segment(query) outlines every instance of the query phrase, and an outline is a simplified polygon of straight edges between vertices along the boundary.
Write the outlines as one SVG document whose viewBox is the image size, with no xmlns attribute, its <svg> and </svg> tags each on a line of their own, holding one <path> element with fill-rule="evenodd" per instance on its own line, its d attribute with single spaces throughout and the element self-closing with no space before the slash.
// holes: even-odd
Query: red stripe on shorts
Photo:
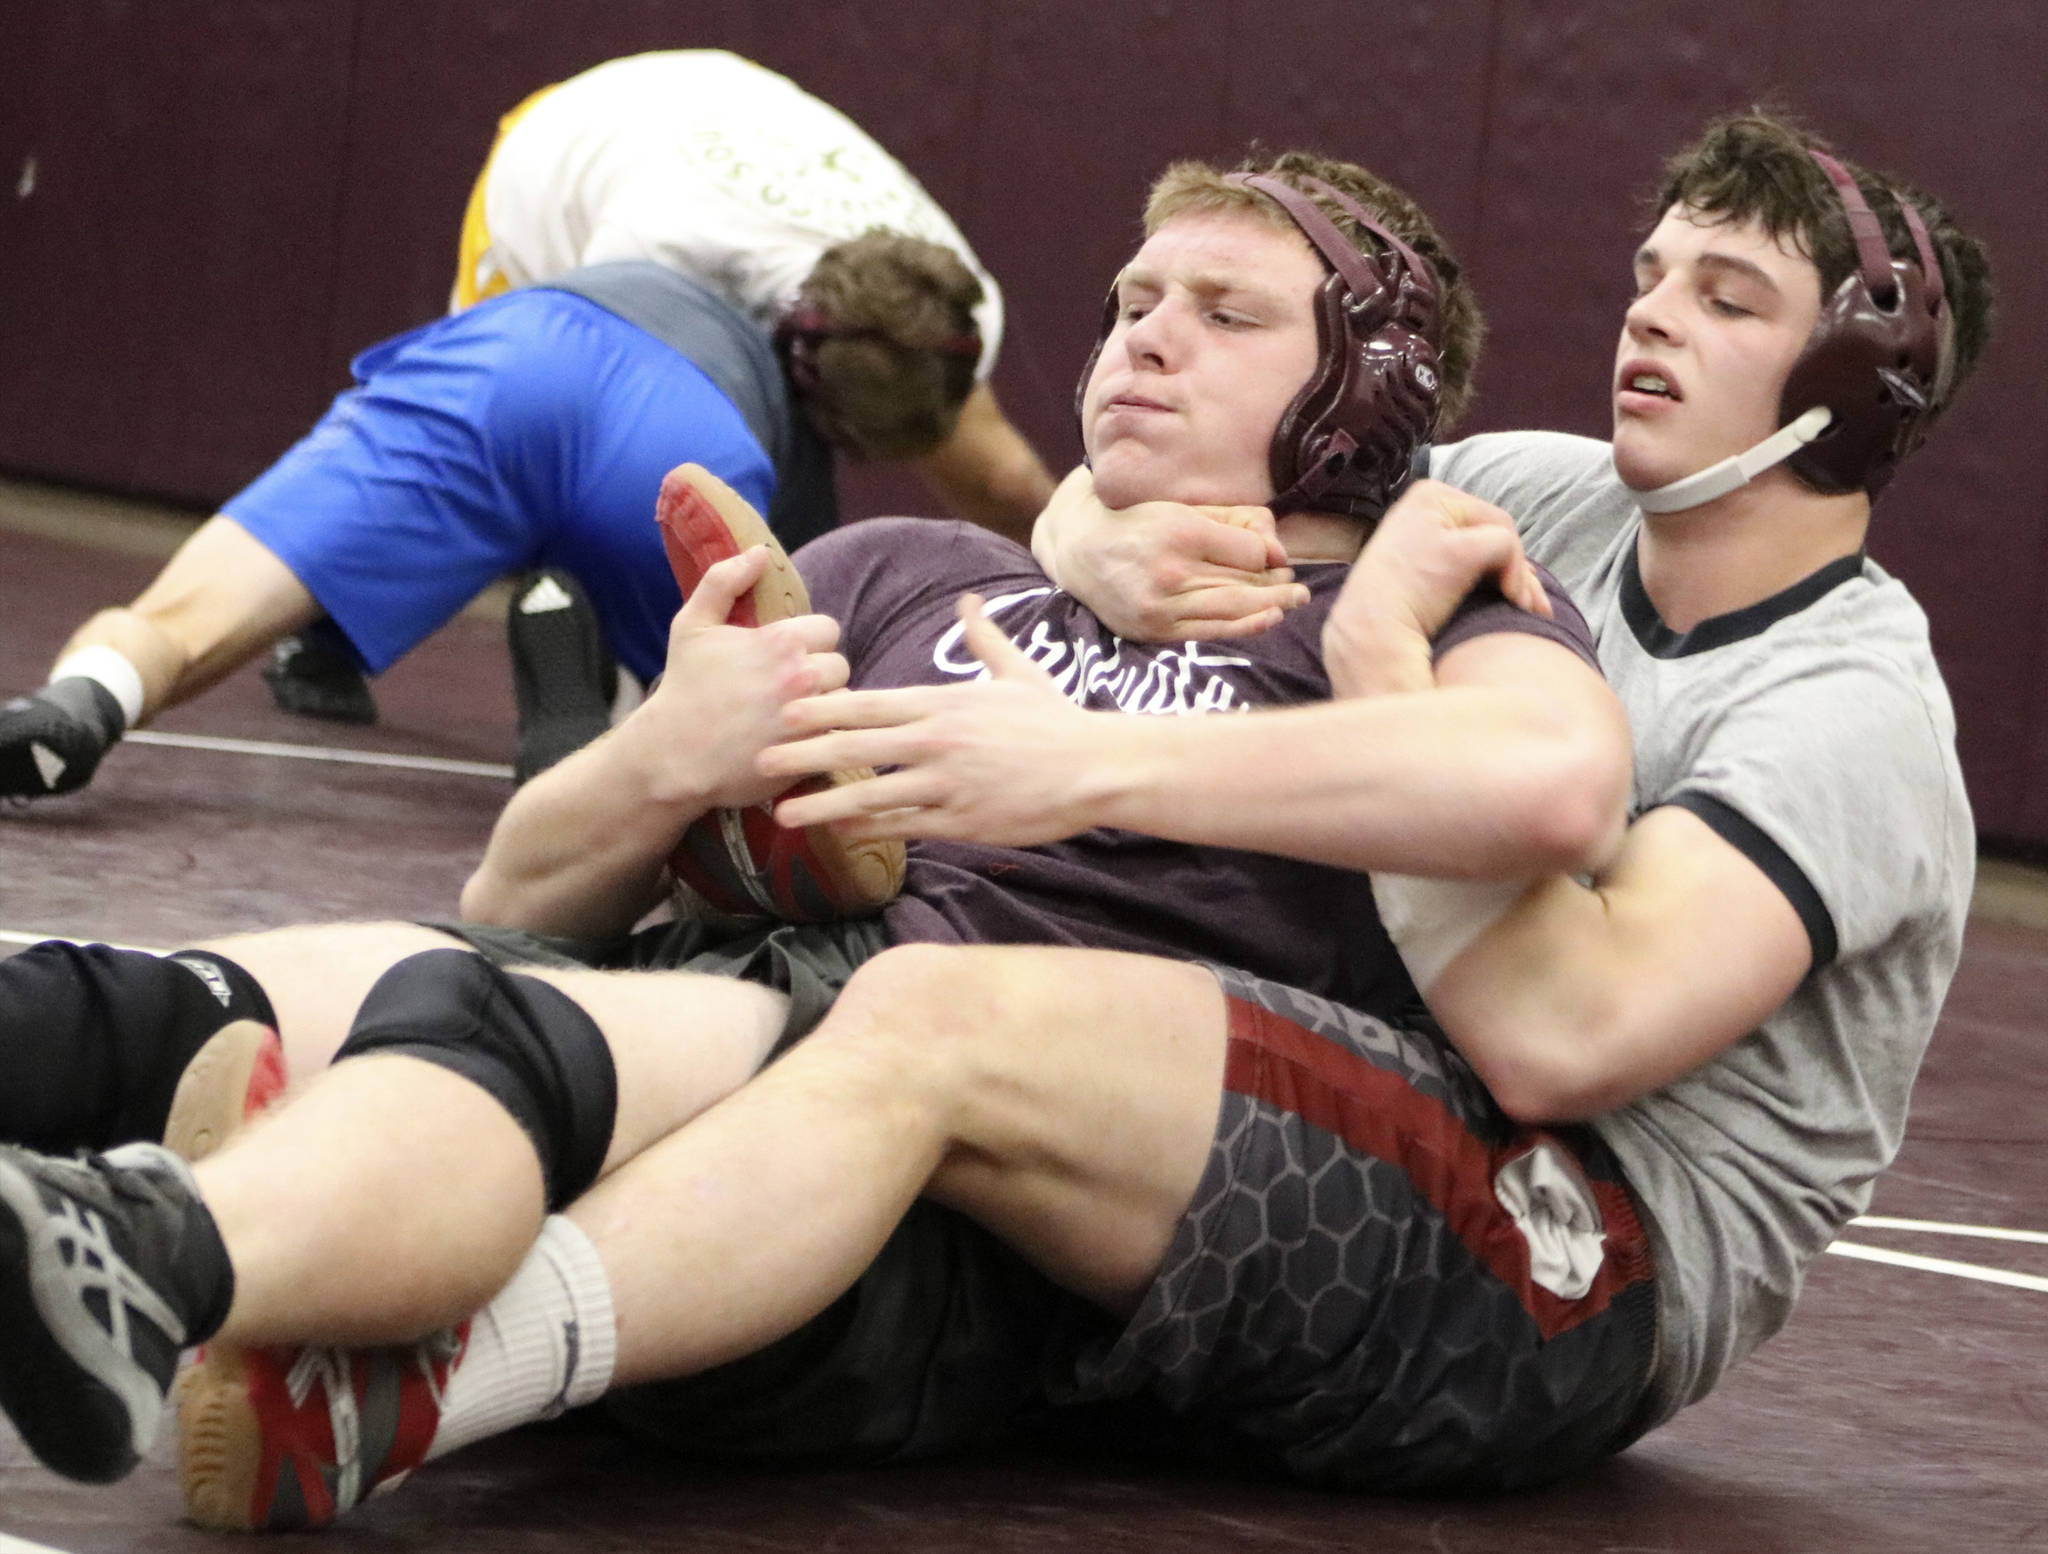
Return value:
<svg viewBox="0 0 2048 1554">
<path fill-rule="evenodd" d="M 1230 1023 L 1225 1088 L 1291 1113 L 1342 1139 L 1355 1150 L 1397 1166 L 1477 1259 L 1516 1294 L 1547 1340 L 1603 1312 L 1616 1294 L 1652 1272 L 1646 1241 L 1628 1194 L 1617 1182 L 1592 1181 L 1604 1222 L 1603 1261 L 1587 1294 L 1570 1301 L 1533 1282 L 1525 1236 L 1494 1194 L 1493 1181 L 1501 1164 L 1548 1136 L 1544 1129 L 1522 1129 L 1498 1147 L 1486 1144 L 1439 1102 L 1419 1092 L 1403 1078 L 1257 1004 L 1227 996 Z"/>
</svg>

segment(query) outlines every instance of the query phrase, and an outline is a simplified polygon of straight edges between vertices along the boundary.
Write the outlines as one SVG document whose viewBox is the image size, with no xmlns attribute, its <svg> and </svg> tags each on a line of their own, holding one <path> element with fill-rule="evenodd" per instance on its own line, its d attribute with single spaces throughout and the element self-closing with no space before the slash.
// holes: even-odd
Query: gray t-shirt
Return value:
<svg viewBox="0 0 2048 1554">
<path fill-rule="evenodd" d="M 1869 1201 L 1873 1180 L 1899 1149 L 1913 1080 L 1958 958 L 1974 871 L 1974 832 L 1954 746 L 1954 715 L 1931 652 L 1926 619 L 1903 586 L 1862 555 L 1843 558 L 1770 599 L 1675 633 L 1658 618 L 1635 565 L 1641 516 L 1600 441 L 1548 432 L 1482 435 L 1435 451 L 1431 473 L 1516 515 L 1529 553 L 1556 573 L 1591 622 L 1602 666 L 1632 720 L 1635 755 L 1634 813 L 1671 803 L 1685 806 L 1763 869 L 1799 913 L 1813 947 L 1813 968 L 1793 995 L 1756 1030 L 1681 1079 L 1594 1121 L 1644 1206 L 1659 1266 L 1660 1350 L 1651 1390 L 1656 1421 L 1706 1394 L 1727 1368 L 1783 1325 L 1810 1262 Z"/>
</svg>

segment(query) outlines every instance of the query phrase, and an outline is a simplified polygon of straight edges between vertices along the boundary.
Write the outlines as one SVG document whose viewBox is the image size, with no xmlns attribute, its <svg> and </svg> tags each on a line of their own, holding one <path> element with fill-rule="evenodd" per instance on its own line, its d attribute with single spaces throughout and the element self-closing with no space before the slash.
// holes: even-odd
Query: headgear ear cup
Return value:
<svg viewBox="0 0 2048 1554">
<path fill-rule="evenodd" d="M 1836 495 L 1862 490 L 1874 499 L 1887 484 L 1898 463 L 1919 441 L 1949 382 L 1953 335 L 1939 261 L 1920 215 L 1910 202 L 1893 193 L 1918 259 L 1893 259 L 1879 221 L 1846 168 L 1822 151 L 1807 149 L 1838 192 L 1858 251 L 1858 264 L 1822 305 L 1818 319 L 1781 392 L 1778 431 L 1750 449 L 1636 497 L 1645 513 L 1681 512 L 1726 495 L 1780 462 L 1819 494 Z"/>
<path fill-rule="evenodd" d="M 1413 450 L 1434 434 L 1439 405 L 1440 300 L 1433 272 L 1408 245 L 1343 192 L 1317 179 L 1305 179 L 1307 193 L 1274 177 L 1239 173 L 1226 179 L 1275 199 L 1333 268 L 1316 300 L 1320 358 L 1308 381 L 1280 418 L 1270 454 L 1275 513 L 1311 509 L 1376 519 L 1412 477 Z M 1387 246 L 1377 258 L 1358 249 L 1308 197 L 1311 192 L 1331 199 Z"/>
<path fill-rule="evenodd" d="M 1874 498 L 1888 482 L 1899 461 L 1918 443 L 1944 384 L 1950 331 L 1941 268 L 1923 220 L 1910 202 L 1893 194 L 1917 251 L 1913 259 L 1894 259 L 1879 221 L 1847 169 L 1823 152 L 1809 151 L 1839 194 L 1858 250 L 1858 265 L 1824 302 L 1814 330 L 1788 377 L 1779 408 L 1782 426 L 1818 404 L 1831 412 L 1831 424 L 1819 437 L 1786 459 L 1787 467 L 1823 495 L 1863 490 Z"/>
</svg>

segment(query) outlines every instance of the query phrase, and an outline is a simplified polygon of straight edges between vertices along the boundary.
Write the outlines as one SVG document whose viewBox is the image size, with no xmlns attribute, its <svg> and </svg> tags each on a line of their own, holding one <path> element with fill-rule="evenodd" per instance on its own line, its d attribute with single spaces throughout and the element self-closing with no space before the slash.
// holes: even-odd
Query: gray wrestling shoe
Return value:
<svg viewBox="0 0 2048 1554">
<path fill-rule="evenodd" d="M 58 1159 L 0 1146 L 0 1406 L 37 1457 L 54 1472 L 85 1482 L 110 1483 L 129 1472 L 153 1442 L 182 1350 L 210 1336 L 227 1317 L 234 1275 L 224 1246 L 187 1165 L 158 1144 L 130 1144 L 102 1156 Z"/>
<path fill-rule="evenodd" d="M 127 720 L 116 698 L 100 683 L 80 675 L 58 680 L 42 690 L 0 706 L 0 797 L 44 797 L 72 792 L 87 784 L 105 753 L 124 734 Z"/>
</svg>

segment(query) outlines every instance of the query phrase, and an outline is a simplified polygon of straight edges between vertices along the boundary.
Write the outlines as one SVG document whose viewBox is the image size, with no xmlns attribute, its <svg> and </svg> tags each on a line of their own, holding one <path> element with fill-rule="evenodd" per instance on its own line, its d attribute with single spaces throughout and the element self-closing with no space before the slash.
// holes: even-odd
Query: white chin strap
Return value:
<svg viewBox="0 0 2048 1554">
<path fill-rule="evenodd" d="M 1659 514 L 1684 511 L 1733 492 L 1818 438 L 1833 418 L 1826 406 L 1817 405 L 1751 448 L 1696 473 L 1649 491 L 1634 494 L 1637 504 L 1644 512 Z"/>
</svg>

